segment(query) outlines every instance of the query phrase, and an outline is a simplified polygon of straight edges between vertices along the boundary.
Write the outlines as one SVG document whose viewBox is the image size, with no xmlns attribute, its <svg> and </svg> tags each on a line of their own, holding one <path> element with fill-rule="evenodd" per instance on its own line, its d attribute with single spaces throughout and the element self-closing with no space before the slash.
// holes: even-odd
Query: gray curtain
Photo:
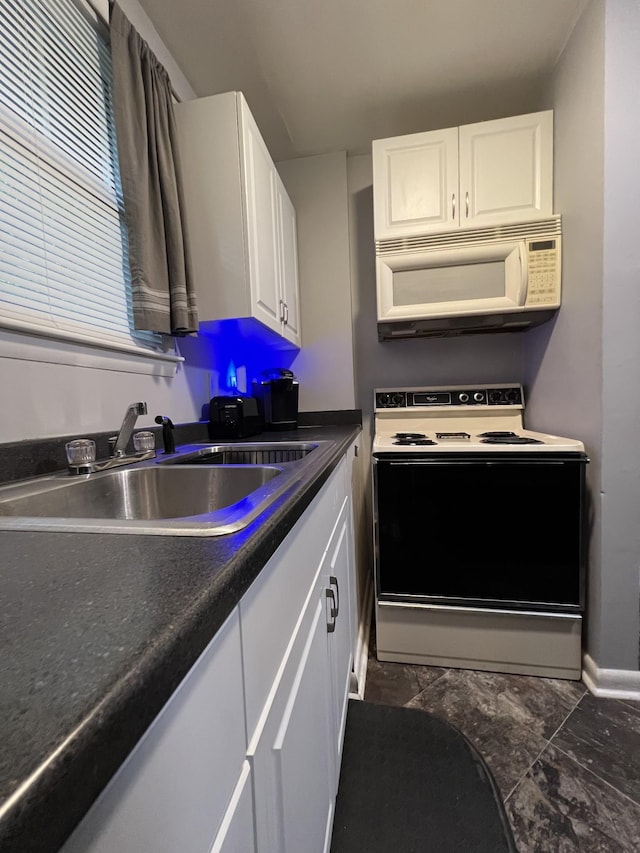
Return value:
<svg viewBox="0 0 640 853">
<path fill-rule="evenodd" d="M 180 187 L 177 138 L 173 107 L 173 95 L 169 75 L 116 4 L 112 2 L 110 15 L 111 49 L 113 69 L 114 103 L 118 154 L 129 246 L 134 324 L 135 328 L 179 336 L 197 331 L 198 319 L 182 213 L 184 206 Z"/>
</svg>

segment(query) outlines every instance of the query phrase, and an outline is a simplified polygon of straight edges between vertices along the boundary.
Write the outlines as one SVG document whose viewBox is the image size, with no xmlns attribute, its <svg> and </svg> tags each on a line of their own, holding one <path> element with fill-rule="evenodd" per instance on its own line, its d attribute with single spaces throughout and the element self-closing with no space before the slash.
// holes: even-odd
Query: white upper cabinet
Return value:
<svg viewBox="0 0 640 853">
<path fill-rule="evenodd" d="M 536 113 L 441 130 L 374 141 L 372 145 L 374 197 L 374 228 L 376 241 L 549 218 L 553 213 L 553 111 Z"/>
<path fill-rule="evenodd" d="M 300 346 L 297 244 L 295 211 L 242 93 L 231 92 L 177 104 L 175 108 L 185 200 L 185 215 L 201 324 L 222 319 L 253 317 L 294 345 Z"/>
<path fill-rule="evenodd" d="M 376 240 L 422 234 L 426 231 L 444 231 L 454 226 L 454 209 L 458 192 L 458 132 L 457 127 L 443 130 L 373 141 L 374 227 Z"/>
</svg>

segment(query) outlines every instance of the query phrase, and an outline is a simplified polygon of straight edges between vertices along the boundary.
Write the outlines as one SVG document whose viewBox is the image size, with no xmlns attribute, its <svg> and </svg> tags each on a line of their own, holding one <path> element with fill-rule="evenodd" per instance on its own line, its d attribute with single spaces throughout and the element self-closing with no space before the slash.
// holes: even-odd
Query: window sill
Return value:
<svg viewBox="0 0 640 853">
<path fill-rule="evenodd" d="M 105 370 L 169 377 L 175 376 L 178 364 L 185 360 L 173 352 L 164 353 L 121 344 L 88 344 L 68 338 L 57 338 L 26 333 L 0 328 L 0 358 L 6 358 Z"/>
</svg>

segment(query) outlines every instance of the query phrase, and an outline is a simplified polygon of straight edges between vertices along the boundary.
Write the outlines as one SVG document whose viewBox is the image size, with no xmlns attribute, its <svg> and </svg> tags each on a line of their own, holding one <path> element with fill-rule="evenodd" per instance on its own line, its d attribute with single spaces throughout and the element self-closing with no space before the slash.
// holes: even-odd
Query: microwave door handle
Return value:
<svg viewBox="0 0 640 853">
<path fill-rule="evenodd" d="M 523 240 L 520 244 L 519 250 L 520 252 L 521 278 L 519 300 L 519 305 L 524 307 L 527 298 L 528 286 L 528 263 L 526 245 Z"/>
</svg>

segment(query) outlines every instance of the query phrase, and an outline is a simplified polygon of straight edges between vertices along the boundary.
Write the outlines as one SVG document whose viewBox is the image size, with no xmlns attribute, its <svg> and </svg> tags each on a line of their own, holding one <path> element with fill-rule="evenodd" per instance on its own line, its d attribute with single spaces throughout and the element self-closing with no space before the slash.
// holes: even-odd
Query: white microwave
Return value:
<svg viewBox="0 0 640 853">
<path fill-rule="evenodd" d="M 378 336 L 380 340 L 426 336 L 441 336 L 500 331 L 518 331 L 551 319 L 561 304 L 561 229 L 560 216 L 550 219 L 510 226 L 454 232 L 378 242 L 376 246 L 376 260 Z"/>
</svg>

